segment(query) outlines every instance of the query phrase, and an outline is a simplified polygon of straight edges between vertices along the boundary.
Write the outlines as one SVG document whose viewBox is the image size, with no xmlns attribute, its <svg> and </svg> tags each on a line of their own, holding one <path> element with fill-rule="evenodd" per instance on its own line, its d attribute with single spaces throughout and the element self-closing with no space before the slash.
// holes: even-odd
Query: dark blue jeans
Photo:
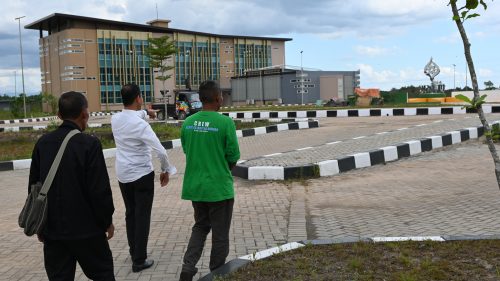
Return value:
<svg viewBox="0 0 500 281">
<path fill-rule="evenodd" d="M 200 258 L 203 250 L 208 233 L 212 230 L 212 246 L 209 267 L 212 271 L 225 264 L 226 259 L 229 253 L 229 233 L 233 211 L 234 199 L 229 199 L 216 202 L 192 202 L 194 210 L 194 215 L 195 223 L 193 227 L 191 237 L 183 261 L 182 271 L 195 275 L 198 271 L 196 265 Z"/>
</svg>

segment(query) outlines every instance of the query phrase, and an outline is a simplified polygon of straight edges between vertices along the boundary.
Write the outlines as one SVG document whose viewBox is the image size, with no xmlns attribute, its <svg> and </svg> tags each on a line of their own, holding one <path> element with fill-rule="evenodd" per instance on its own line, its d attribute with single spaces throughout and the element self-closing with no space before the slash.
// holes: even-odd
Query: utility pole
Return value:
<svg viewBox="0 0 500 281">
<path fill-rule="evenodd" d="M 21 65 L 22 79 L 23 97 L 24 119 L 25 117 L 26 119 L 26 96 L 24 78 L 24 74 L 23 59 L 22 42 L 21 29 L 20 20 L 26 16 L 21 16 L 14 19 L 17 20 L 19 25 L 19 35 L 20 49 Z"/>
<path fill-rule="evenodd" d="M 14 71 L 14 77 L 15 83 L 14 92 L 14 96 L 17 97 L 17 71 Z"/>
</svg>

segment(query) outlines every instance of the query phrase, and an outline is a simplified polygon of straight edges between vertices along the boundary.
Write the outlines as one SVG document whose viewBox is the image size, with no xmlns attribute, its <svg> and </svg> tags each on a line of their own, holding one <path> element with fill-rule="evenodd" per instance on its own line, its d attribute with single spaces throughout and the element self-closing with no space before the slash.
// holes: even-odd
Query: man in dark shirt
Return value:
<svg viewBox="0 0 500 281">
<path fill-rule="evenodd" d="M 86 276 L 93 280 L 114 280 L 113 258 L 107 241 L 113 236 L 114 230 L 112 219 L 114 208 L 108 175 L 100 141 L 96 138 L 87 134 L 79 133 L 72 137 L 68 143 L 48 194 L 48 207 L 47 224 L 38 239 L 44 243 L 44 255 L 45 267 L 49 280 L 74 280 L 75 276 L 76 262 L 78 262 Z M 37 142 L 33 151 L 29 180 L 29 185 L 44 181 L 65 136 L 73 129 L 85 130 L 89 117 L 87 100 L 83 94 L 75 92 L 70 92 L 62 94 L 58 103 L 58 117 L 64 121 L 58 129 L 43 136 Z"/>
</svg>

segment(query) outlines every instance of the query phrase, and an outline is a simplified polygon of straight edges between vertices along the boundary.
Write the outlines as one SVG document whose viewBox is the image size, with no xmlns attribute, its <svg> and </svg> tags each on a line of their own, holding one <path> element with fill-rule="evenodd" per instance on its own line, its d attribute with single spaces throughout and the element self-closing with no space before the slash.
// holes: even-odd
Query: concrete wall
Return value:
<svg viewBox="0 0 500 281">
<path fill-rule="evenodd" d="M 275 102 L 281 99 L 283 104 L 300 104 L 302 101 L 302 96 L 299 92 L 300 88 L 300 71 L 289 70 L 283 74 L 269 75 L 262 76 L 262 81 L 260 76 L 243 78 L 238 78 L 232 79 L 232 96 L 233 102 L 245 101 L 253 98 L 257 102 L 261 103 L 262 100 Z M 338 98 L 347 99 L 347 96 L 353 94 L 354 88 L 358 82 L 356 82 L 355 72 L 303 71 L 307 75 L 304 79 L 304 89 L 308 92 L 304 94 L 304 103 L 316 103 L 317 100 L 328 100 L 332 98 Z"/>
<path fill-rule="evenodd" d="M 500 103 L 500 90 L 482 90 L 484 91 L 479 91 L 480 95 L 480 96 L 486 94 L 487 96 L 486 98 L 486 102 L 491 103 Z M 455 91 L 451 93 L 453 97 L 459 94 L 465 95 L 471 99 L 473 98 L 473 91 L 461 91 L 455 92 Z"/>
<path fill-rule="evenodd" d="M 300 104 L 302 101 L 302 95 L 298 93 L 300 84 L 298 74 L 300 74 L 300 70 L 296 73 L 287 73 L 283 75 L 282 84 L 282 91 L 281 95 L 283 99 L 283 103 L 288 104 Z M 308 91 L 304 95 L 304 103 L 315 103 L 320 97 L 320 72 L 314 71 L 305 71 L 303 72 L 309 76 L 303 78 L 306 80 L 303 85 L 310 86 L 304 89 Z"/>
<path fill-rule="evenodd" d="M 57 99 L 63 92 L 76 91 L 83 93 L 88 99 L 90 111 L 100 111 L 99 73 L 96 30 L 82 27 L 79 27 L 71 29 L 67 29 L 47 36 L 43 38 L 39 39 L 40 53 L 40 64 L 42 75 L 42 91 L 53 94 Z M 84 67 L 79 69 L 68 69 L 72 67 Z"/>
<path fill-rule="evenodd" d="M 333 98 L 339 98 L 339 94 L 338 90 L 339 84 L 339 79 L 343 79 L 343 77 L 339 75 L 331 75 L 327 76 L 320 76 L 320 99 L 325 100 L 329 100 Z"/>
<path fill-rule="evenodd" d="M 285 42 L 281 41 L 272 41 L 271 44 L 271 49 L 272 65 L 285 65 Z"/>
</svg>

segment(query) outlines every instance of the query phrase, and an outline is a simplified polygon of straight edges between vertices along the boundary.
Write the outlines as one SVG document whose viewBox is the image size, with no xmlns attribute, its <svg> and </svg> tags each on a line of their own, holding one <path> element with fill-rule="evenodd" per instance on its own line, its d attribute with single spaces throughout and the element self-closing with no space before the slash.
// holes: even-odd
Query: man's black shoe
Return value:
<svg viewBox="0 0 500 281">
<path fill-rule="evenodd" d="M 193 274 L 186 272 L 181 272 L 179 281 L 192 281 L 194 276 Z"/>
<path fill-rule="evenodd" d="M 132 271 L 135 272 L 139 272 L 145 269 L 149 268 L 154 264 L 154 260 L 145 260 L 143 264 L 133 264 L 132 267 Z"/>
</svg>

